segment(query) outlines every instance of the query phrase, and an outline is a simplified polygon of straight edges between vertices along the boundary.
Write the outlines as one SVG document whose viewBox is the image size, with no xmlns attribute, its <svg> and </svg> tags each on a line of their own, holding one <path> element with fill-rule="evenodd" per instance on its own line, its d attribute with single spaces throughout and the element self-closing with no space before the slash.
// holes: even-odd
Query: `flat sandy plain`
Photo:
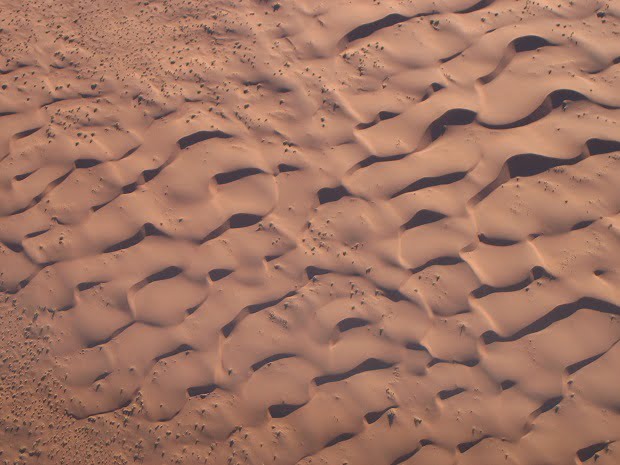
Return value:
<svg viewBox="0 0 620 465">
<path fill-rule="evenodd" d="M 0 464 L 515 465 L 620 464 L 620 3 L 594 0 L 280 0 L 0 0 Z"/>
</svg>

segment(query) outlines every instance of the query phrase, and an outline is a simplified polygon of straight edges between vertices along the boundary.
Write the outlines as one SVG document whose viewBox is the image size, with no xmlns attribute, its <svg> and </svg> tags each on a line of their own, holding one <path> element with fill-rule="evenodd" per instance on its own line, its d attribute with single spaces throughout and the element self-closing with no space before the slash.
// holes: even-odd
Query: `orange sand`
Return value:
<svg viewBox="0 0 620 465">
<path fill-rule="evenodd" d="M 0 464 L 513 465 L 620 464 L 620 5 L 618 1 L 442 0 L 0 0 Z"/>
</svg>

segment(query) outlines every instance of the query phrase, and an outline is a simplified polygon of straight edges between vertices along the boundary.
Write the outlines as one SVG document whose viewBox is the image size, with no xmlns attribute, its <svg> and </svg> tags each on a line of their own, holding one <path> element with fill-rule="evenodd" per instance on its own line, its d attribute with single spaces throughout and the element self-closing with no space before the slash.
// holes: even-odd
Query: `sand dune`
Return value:
<svg viewBox="0 0 620 465">
<path fill-rule="evenodd" d="M 547 465 L 620 463 L 620 85 L 620 3 L 600 1 L 459 0 L 205 1 L 0 0 L 0 278 L 2 335 L 0 369 L 0 460 L 7 464 L 396 464 Z"/>
</svg>

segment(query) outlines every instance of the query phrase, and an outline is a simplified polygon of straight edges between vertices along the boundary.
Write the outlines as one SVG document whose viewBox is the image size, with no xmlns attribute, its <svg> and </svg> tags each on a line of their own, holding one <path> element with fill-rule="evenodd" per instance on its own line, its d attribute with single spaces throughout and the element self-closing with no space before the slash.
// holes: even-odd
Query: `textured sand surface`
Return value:
<svg viewBox="0 0 620 465">
<path fill-rule="evenodd" d="M 620 464 L 620 2 L 588 0 L 245 0 L 0 0 L 0 462 L 5 464 L 512 465 Z"/>
</svg>

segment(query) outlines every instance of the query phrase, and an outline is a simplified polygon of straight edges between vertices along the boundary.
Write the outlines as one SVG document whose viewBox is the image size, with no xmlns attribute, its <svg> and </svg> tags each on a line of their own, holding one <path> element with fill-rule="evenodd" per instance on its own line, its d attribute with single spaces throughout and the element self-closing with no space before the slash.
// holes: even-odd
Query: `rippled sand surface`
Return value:
<svg viewBox="0 0 620 465">
<path fill-rule="evenodd" d="M 617 1 L 443 0 L 0 0 L 0 464 L 515 465 L 620 464 L 620 5 Z"/>
</svg>

